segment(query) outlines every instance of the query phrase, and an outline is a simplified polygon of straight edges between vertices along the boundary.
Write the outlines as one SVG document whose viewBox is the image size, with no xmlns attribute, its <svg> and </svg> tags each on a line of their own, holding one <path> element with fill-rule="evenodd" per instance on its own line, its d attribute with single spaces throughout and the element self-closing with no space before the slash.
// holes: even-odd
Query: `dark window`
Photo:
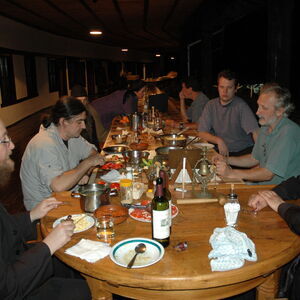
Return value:
<svg viewBox="0 0 300 300">
<path fill-rule="evenodd" d="M 49 89 L 49 93 L 58 91 L 58 75 L 57 68 L 56 59 L 52 58 L 48 58 L 48 73 Z"/>
<path fill-rule="evenodd" d="M 83 60 L 78 59 L 74 58 L 68 58 L 67 62 L 68 68 L 69 88 L 70 89 L 72 89 L 73 86 L 78 84 L 85 87 L 86 86 L 85 69 L 85 61 Z"/>
<path fill-rule="evenodd" d="M 30 55 L 26 55 L 24 58 L 25 71 L 26 77 L 27 93 L 27 97 L 25 98 L 30 98 L 37 97 L 38 95 L 37 83 L 36 76 L 36 70 L 35 57 Z"/>
<path fill-rule="evenodd" d="M 1 107 L 3 107 L 11 105 L 16 103 L 16 97 L 15 84 L 14 77 L 13 64 L 12 55 L 8 54 L 0 54 L 0 85 L 2 101 Z"/>
</svg>

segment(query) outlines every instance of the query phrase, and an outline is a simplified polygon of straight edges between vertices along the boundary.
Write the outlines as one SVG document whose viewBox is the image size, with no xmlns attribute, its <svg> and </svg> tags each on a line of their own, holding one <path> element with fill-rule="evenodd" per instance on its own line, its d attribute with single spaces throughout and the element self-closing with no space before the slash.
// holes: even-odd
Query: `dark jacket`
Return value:
<svg viewBox="0 0 300 300">
<path fill-rule="evenodd" d="M 292 231 L 300 236 L 300 206 L 290 203 L 282 203 L 278 208 L 278 212 L 281 217 L 285 220 Z M 296 177 L 292 177 L 278 185 L 273 189 L 282 199 L 287 200 L 294 200 L 300 198 L 300 175 Z"/>
<path fill-rule="evenodd" d="M 36 237 L 36 227 L 34 223 L 31 223 L 29 213 L 24 213 L 12 216 L 8 214 L 4 207 L 0 203 L 0 299 L 22 299 L 31 292 L 45 282 L 53 273 L 53 269 L 50 251 L 47 245 L 41 242 L 33 245 L 26 244 L 25 241 L 33 239 Z"/>
</svg>

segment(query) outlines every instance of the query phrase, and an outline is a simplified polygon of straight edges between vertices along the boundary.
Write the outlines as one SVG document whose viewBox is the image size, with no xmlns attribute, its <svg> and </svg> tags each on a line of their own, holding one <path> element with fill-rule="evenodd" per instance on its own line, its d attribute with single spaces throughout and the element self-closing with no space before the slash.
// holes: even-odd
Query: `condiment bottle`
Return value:
<svg viewBox="0 0 300 300">
<path fill-rule="evenodd" d="M 127 204 L 131 204 L 133 202 L 132 185 L 132 180 L 130 179 L 125 178 L 120 180 L 120 197 L 121 203 Z"/>
<path fill-rule="evenodd" d="M 164 195 L 163 188 L 163 181 L 160 176 L 156 181 L 156 190 L 155 195 L 152 201 L 152 238 L 160 243 L 163 247 L 167 247 L 169 245 L 170 237 L 169 211 L 169 202 Z"/>
<path fill-rule="evenodd" d="M 240 205 L 238 199 L 238 195 L 234 193 L 234 185 L 231 185 L 231 190 L 230 194 L 227 195 L 227 200 L 224 206 L 224 210 L 226 219 L 227 226 L 230 226 L 235 227 L 237 224 L 238 215 L 240 210 Z"/>
</svg>

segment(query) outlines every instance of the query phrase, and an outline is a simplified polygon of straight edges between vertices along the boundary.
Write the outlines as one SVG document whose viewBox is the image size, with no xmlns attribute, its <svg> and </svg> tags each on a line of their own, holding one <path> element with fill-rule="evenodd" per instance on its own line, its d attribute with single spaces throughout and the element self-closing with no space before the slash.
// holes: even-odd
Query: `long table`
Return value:
<svg viewBox="0 0 300 300">
<path fill-rule="evenodd" d="M 225 227 L 223 207 L 216 203 L 178 205 L 179 213 L 173 220 L 171 242 L 162 260 L 155 264 L 145 268 L 128 270 L 115 264 L 107 257 L 93 264 L 64 253 L 65 249 L 70 247 L 78 242 L 83 238 L 97 240 L 95 228 L 73 235 L 72 240 L 55 254 L 61 260 L 82 273 L 86 278 L 91 288 L 94 299 L 111 299 L 111 293 L 138 299 L 178 299 L 184 297 L 188 299 L 221 299 L 257 287 L 258 299 L 274 299 L 278 281 L 278 269 L 299 254 L 300 248 L 300 239 L 292 233 L 284 221 L 268 207 L 255 215 L 248 211 L 247 202 L 250 194 L 257 190 L 269 188 L 269 186 L 244 186 L 236 189 L 242 208 L 238 223 L 238 230 L 246 233 L 255 242 L 258 262 L 246 262 L 244 266 L 238 269 L 224 272 L 211 272 L 208 254 L 211 249 L 209 238 L 216 227 Z M 55 193 L 58 199 L 68 203 L 52 211 L 40 221 L 43 235 L 47 235 L 52 229 L 53 222 L 58 218 L 65 215 L 81 212 L 80 204 L 78 199 L 71 198 L 69 192 Z M 151 238 L 151 224 L 139 222 L 129 217 L 124 223 L 117 225 L 115 229 L 116 235 L 114 243 L 133 237 L 140 237 Z M 177 243 L 187 241 L 188 249 L 182 252 L 175 251 L 174 247 Z M 222 188 L 216 191 L 227 193 L 230 189 Z M 112 202 L 118 202 L 118 198 L 112 198 Z M 300 204 L 300 200 L 295 202 Z"/>
<path fill-rule="evenodd" d="M 271 208 L 266 208 L 256 215 L 250 213 L 247 203 L 249 196 L 258 190 L 269 189 L 273 186 L 251 186 L 243 184 L 236 184 L 235 191 L 239 197 L 242 209 L 239 218 L 237 230 L 246 233 L 255 244 L 258 257 L 258 262 L 246 262 L 244 266 L 235 270 L 223 272 L 212 272 L 210 266 L 208 255 L 211 249 L 209 239 L 215 227 L 225 227 L 225 219 L 223 207 L 217 203 L 177 204 L 180 213 L 173 219 L 171 241 L 162 260 L 155 264 L 145 268 L 128 270 L 115 264 L 107 257 L 93 264 L 72 256 L 65 254 L 64 251 L 78 242 L 83 238 L 97 240 L 95 227 L 83 232 L 74 234 L 71 241 L 61 249 L 55 253 L 58 258 L 80 272 L 85 276 L 92 291 L 93 299 L 112 299 L 112 293 L 136 299 L 177 299 L 185 297 L 189 299 L 218 299 L 232 296 L 256 287 L 258 294 L 257 299 L 274 299 L 278 284 L 279 268 L 300 253 L 300 239 L 292 233 L 284 221 Z M 71 197 L 70 192 L 53 193 L 57 199 L 62 200 L 65 204 L 52 211 L 40 221 L 42 233 L 45 237 L 52 229 L 53 222 L 58 218 L 63 216 L 82 212 L 79 200 Z M 112 245 L 127 238 L 140 237 L 151 238 L 151 224 L 137 221 L 129 217 L 125 222 L 116 226 L 115 231 L 116 235 Z M 219 184 L 208 187 L 215 193 L 229 194 L 230 184 Z M 178 252 L 173 248 L 176 244 L 186 241 L 189 245 L 186 251 Z M 106 142 L 106 146 L 111 145 L 110 135 L 116 131 L 113 127 Z M 181 193 L 174 191 L 172 187 L 174 199 L 183 197 Z M 119 203 L 119 197 L 112 197 L 110 202 Z M 150 147 L 155 150 L 156 143 Z M 300 200 L 295 202 L 300 204 Z"/>
</svg>

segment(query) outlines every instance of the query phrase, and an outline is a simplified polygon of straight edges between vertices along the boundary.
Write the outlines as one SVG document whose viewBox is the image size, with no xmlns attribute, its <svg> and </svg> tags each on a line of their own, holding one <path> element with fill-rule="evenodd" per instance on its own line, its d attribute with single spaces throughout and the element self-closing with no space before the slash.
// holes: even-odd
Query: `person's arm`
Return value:
<svg viewBox="0 0 300 300">
<path fill-rule="evenodd" d="M 256 142 L 258 135 L 258 130 L 256 130 L 251 133 L 252 135 L 253 141 Z"/>
<path fill-rule="evenodd" d="M 189 119 L 188 118 L 185 105 L 185 100 L 182 90 L 179 94 L 180 102 L 180 112 L 182 120 L 185 123 L 187 123 Z"/>
<path fill-rule="evenodd" d="M 100 156 L 98 152 L 93 149 L 92 149 L 89 157 L 84 160 L 78 164 L 78 166 L 71 170 L 69 170 L 53 178 L 50 185 L 52 191 L 57 192 L 68 190 L 77 184 L 87 173 L 90 169 L 91 168 L 104 163 L 102 156 Z"/>
<path fill-rule="evenodd" d="M 240 179 L 252 181 L 256 182 L 263 181 L 268 181 L 272 179 L 274 175 L 272 172 L 265 168 L 258 167 L 244 170 L 245 169 L 232 169 L 229 167 L 223 162 L 217 162 L 216 167 L 217 165 L 217 174 L 221 176 L 226 177 Z"/>
<path fill-rule="evenodd" d="M 197 133 L 198 137 L 211 143 L 218 145 L 219 153 L 224 156 L 226 157 L 229 154 L 227 146 L 223 140 L 223 139 L 208 132 L 201 131 Z"/>
<path fill-rule="evenodd" d="M 247 155 L 237 156 L 232 156 L 228 157 L 227 162 L 229 165 L 234 166 L 248 168 L 254 167 L 259 165 L 259 161 L 254 158 L 251 154 L 245 154 Z"/>
<path fill-rule="evenodd" d="M 300 175 L 296 177 L 292 177 L 276 186 L 273 190 L 275 192 L 283 199 L 286 200 L 294 200 L 300 198 Z"/>
</svg>

